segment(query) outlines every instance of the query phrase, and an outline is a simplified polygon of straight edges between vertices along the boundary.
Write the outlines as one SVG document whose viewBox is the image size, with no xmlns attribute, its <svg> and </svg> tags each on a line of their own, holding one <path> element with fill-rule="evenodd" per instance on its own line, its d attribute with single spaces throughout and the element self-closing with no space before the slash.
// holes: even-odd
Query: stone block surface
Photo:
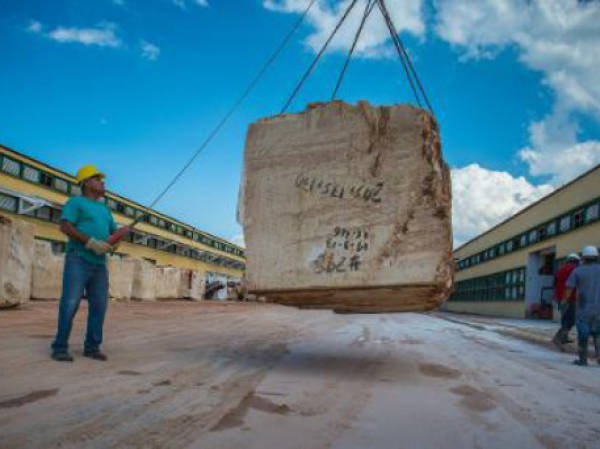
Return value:
<svg viewBox="0 0 600 449">
<path fill-rule="evenodd" d="M 17 306 L 22 303 L 29 301 L 31 294 L 32 272 L 32 263 L 34 252 L 34 230 L 32 225 L 24 221 L 0 215 L 0 308 L 8 308 Z"/>
<path fill-rule="evenodd" d="M 266 296 L 270 301 L 303 307 L 329 308 L 346 312 L 372 312 L 429 310 L 441 304 L 450 293 L 453 280 L 450 179 L 448 167 L 443 160 L 437 125 L 434 119 L 423 110 L 409 105 L 374 107 L 365 102 L 354 105 L 337 102 L 310 105 L 303 113 L 277 116 L 250 125 L 247 135 L 240 211 L 246 243 L 248 289 L 252 293 Z"/>
<path fill-rule="evenodd" d="M 36 240 L 34 248 L 34 255 L 32 267 L 32 280 L 31 299 L 38 300 L 59 300 L 62 293 L 62 286 L 65 258 L 65 254 L 54 254 L 51 243 L 46 241 Z"/>
</svg>

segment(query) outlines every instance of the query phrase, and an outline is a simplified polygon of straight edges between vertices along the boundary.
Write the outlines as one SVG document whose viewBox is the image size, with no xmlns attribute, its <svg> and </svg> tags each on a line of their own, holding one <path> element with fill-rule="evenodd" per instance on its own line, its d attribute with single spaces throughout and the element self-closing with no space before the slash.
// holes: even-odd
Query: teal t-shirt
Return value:
<svg viewBox="0 0 600 449">
<path fill-rule="evenodd" d="M 97 240 L 106 241 L 111 234 L 117 229 L 115 222 L 109 209 L 104 203 L 81 196 L 76 197 L 72 197 L 67 201 L 62 210 L 61 219 L 69 222 L 74 225 L 77 230 L 82 233 Z M 85 248 L 84 244 L 70 238 L 67 245 L 67 252 L 74 251 L 83 258 L 91 263 L 100 264 L 105 264 L 105 255 L 100 256 Z"/>
</svg>

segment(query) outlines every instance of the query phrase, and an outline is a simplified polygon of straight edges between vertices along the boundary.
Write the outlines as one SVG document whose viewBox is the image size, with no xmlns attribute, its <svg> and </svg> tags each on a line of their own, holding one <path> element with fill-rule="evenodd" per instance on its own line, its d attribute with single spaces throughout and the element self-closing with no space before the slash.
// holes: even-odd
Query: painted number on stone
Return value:
<svg viewBox="0 0 600 449">
<path fill-rule="evenodd" d="M 296 187 L 309 193 L 318 194 L 324 196 L 328 196 L 341 199 L 346 198 L 362 199 L 367 202 L 377 203 L 381 203 L 381 192 L 383 188 L 383 182 L 379 182 L 374 185 L 360 184 L 350 185 L 341 185 L 332 181 L 328 181 L 312 176 L 301 173 L 294 179 Z"/>
<path fill-rule="evenodd" d="M 362 263 L 361 257 L 369 248 L 369 232 L 361 228 L 355 228 L 335 227 L 330 235 L 328 235 L 325 244 L 325 250 L 312 262 L 313 270 L 316 274 L 329 273 L 341 273 L 358 271 Z"/>
</svg>

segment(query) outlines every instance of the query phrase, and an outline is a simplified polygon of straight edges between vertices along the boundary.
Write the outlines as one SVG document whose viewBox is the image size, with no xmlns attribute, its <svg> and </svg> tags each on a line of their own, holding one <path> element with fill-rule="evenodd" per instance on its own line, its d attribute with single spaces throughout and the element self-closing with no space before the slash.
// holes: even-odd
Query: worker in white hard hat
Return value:
<svg viewBox="0 0 600 449">
<path fill-rule="evenodd" d="M 595 347 L 595 355 L 600 365 L 600 265 L 598 261 L 599 252 L 597 246 L 585 246 L 582 251 L 582 255 L 583 263 L 572 272 L 567 281 L 566 285 L 565 298 L 567 298 L 575 288 L 577 292 L 576 317 L 576 325 L 578 336 L 578 348 L 579 358 L 573 362 L 577 365 L 583 366 L 587 365 L 587 353 L 589 337 L 592 336 Z"/>
<path fill-rule="evenodd" d="M 555 300 L 557 301 L 559 310 L 561 314 L 561 325 L 551 341 L 562 350 L 564 344 L 569 342 L 568 336 L 575 323 L 576 295 L 576 290 L 573 290 L 567 298 L 563 299 L 566 283 L 571 273 L 580 264 L 580 256 L 576 253 L 571 253 L 566 257 L 566 262 L 556 273 L 554 277 L 554 286 Z"/>
<path fill-rule="evenodd" d="M 63 285 L 59 308 L 57 332 L 52 347 L 52 359 L 63 362 L 70 362 L 74 359 L 68 351 L 68 342 L 73 320 L 85 291 L 88 302 L 88 311 L 87 330 L 84 345 L 84 356 L 101 361 L 108 359 L 100 350 L 103 337 L 103 324 L 108 301 L 108 273 L 105 261 L 106 254 L 114 248 L 107 240 L 118 229 L 109 209 L 101 200 L 105 196 L 104 174 L 92 165 L 86 165 L 77 172 L 77 179 L 83 195 L 69 198 L 62 210 L 60 229 L 68 238 L 67 250 L 63 275 Z"/>
</svg>

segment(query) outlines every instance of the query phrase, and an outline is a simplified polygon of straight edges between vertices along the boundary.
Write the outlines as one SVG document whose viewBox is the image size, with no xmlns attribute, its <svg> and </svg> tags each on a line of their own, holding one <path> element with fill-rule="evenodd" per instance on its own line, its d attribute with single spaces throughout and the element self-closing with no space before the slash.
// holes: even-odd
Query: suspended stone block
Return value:
<svg viewBox="0 0 600 449">
<path fill-rule="evenodd" d="M 441 304 L 449 296 L 453 281 L 450 178 L 448 168 L 442 158 L 438 128 L 434 119 L 423 110 L 409 105 L 374 107 L 365 102 L 354 105 L 337 101 L 310 105 L 303 113 L 275 116 L 250 125 L 247 136 L 240 216 L 243 222 L 246 245 L 248 290 L 273 302 L 302 307 L 329 308 L 342 312 L 381 312 L 430 310 Z"/>
<path fill-rule="evenodd" d="M 56 300 L 60 299 L 62 292 L 62 286 L 65 258 L 65 254 L 54 254 L 51 243 L 46 241 L 36 240 L 34 247 L 34 255 L 32 267 L 32 284 L 31 299 L 40 300 Z"/>
<path fill-rule="evenodd" d="M 156 285 L 157 281 L 157 269 L 154 264 L 145 260 L 133 259 L 133 277 L 131 298 L 135 300 L 153 301 L 157 299 Z"/>
<path fill-rule="evenodd" d="M 123 258 L 116 256 L 108 257 L 107 264 L 109 272 L 109 297 L 118 300 L 131 300 L 135 268 L 135 264 L 134 260 L 127 257 Z"/>
<path fill-rule="evenodd" d="M 0 308 L 8 308 L 17 306 L 29 300 L 31 295 L 32 271 L 32 261 L 34 253 L 34 230 L 32 225 L 23 221 L 0 215 Z"/>
</svg>

